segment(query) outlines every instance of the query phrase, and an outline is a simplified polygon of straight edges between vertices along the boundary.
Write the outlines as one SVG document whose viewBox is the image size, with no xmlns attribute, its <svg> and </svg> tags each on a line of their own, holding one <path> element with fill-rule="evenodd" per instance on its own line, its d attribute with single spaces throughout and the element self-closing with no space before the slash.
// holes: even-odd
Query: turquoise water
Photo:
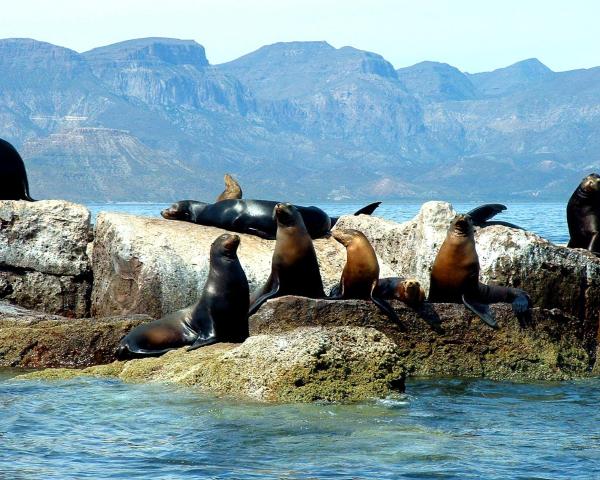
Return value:
<svg viewBox="0 0 600 480">
<path fill-rule="evenodd" d="M 12 372 L 6 371 L 0 383 L 0 478 L 22 479 L 37 478 L 142 478 L 165 479 L 187 478 L 276 479 L 316 478 L 393 479 L 399 478 L 522 479 L 600 479 L 600 380 L 559 383 L 521 384 L 462 379 L 412 380 L 407 383 L 407 395 L 399 399 L 354 405 L 264 405 L 207 398 L 192 390 L 161 385 L 128 385 L 115 380 L 83 379 L 55 382 L 10 380 Z"/>
<path fill-rule="evenodd" d="M 573 382 L 524 384 L 481 380 L 449 379 L 430 380 L 414 379 L 407 382 L 407 394 L 399 399 L 374 401 L 356 405 L 264 405 L 205 397 L 194 390 L 162 385 L 132 385 L 105 379 L 79 379 L 57 382 L 15 380 L 16 370 L 0 369 L 0 479 L 131 478 L 176 479 L 185 478 L 250 479 L 400 479 L 600 479 L 600 379 Z M 541 204 L 512 204 L 498 219 L 514 222 L 560 244 L 567 241 L 563 203 Z M 164 204 L 90 204 L 94 214 L 103 209 L 157 217 Z M 412 218 L 421 204 L 391 204 L 380 207 L 377 215 L 400 221 Z M 361 207 L 357 204 L 320 204 L 331 215 L 349 213 Z M 457 211 L 468 211 L 475 204 L 455 204 Z"/>
<path fill-rule="evenodd" d="M 568 240 L 568 233 L 566 219 L 566 202 L 549 202 L 547 203 L 506 203 L 508 209 L 497 216 L 496 219 L 513 223 L 533 232 L 555 243 L 566 244 Z M 98 204 L 88 204 L 88 206 L 95 217 L 99 211 L 111 211 L 125 213 L 133 213 L 139 215 L 159 217 L 162 209 L 166 208 L 168 204 L 135 203 L 121 204 Z M 413 218 L 418 212 L 423 203 L 384 203 L 375 211 L 373 215 L 400 222 Z M 338 216 L 352 213 L 369 202 L 362 203 L 320 203 L 315 205 L 324 210 L 332 216 Z M 482 203 L 453 203 L 454 208 L 459 212 L 466 212 Z"/>
</svg>

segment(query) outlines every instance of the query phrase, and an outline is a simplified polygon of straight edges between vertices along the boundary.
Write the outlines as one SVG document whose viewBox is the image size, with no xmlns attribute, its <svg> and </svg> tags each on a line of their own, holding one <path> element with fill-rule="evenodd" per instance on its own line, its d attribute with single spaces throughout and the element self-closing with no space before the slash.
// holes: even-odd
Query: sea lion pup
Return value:
<svg viewBox="0 0 600 480">
<path fill-rule="evenodd" d="M 271 274 L 263 287 L 256 290 L 251 297 L 248 315 L 255 313 L 262 304 L 269 299 L 286 295 L 294 295 L 312 298 L 321 298 L 325 297 L 318 263 L 312 240 L 308 233 L 301 215 L 293 205 L 278 203 L 273 210 L 277 223 L 276 241 L 272 261 Z"/>
<path fill-rule="evenodd" d="M 401 324 L 394 310 L 389 304 L 375 293 L 379 277 L 379 264 L 373 247 L 362 232 L 352 229 L 337 229 L 332 231 L 332 236 L 346 248 L 347 260 L 340 279 L 339 290 L 332 298 L 341 299 L 371 299 L 394 323 Z"/>
<path fill-rule="evenodd" d="M 30 197 L 28 181 L 24 163 L 21 157 L 15 148 L 7 141 L 0 139 L 0 200 L 17 200 L 36 201 Z"/>
<path fill-rule="evenodd" d="M 444 241 L 435 259 L 431 273 L 429 301 L 434 302 L 443 302 L 462 303 L 491 327 L 497 328 L 497 322 L 488 304 L 501 302 L 512 303 L 513 310 L 522 325 L 527 324 L 530 306 L 530 299 L 524 290 L 509 287 L 486 285 L 479 282 L 479 261 L 475 246 L 473 222 L 469 215 L 457 214 L 451 223 Z"/>
<path fill-rule="evenodd" d="M 567 246 L 571 248 L 583 248 L 600 255 L 600 175 L 593 173 L 584 178 L 569 199 L 567 206 L 567 220 L 570 238 Z"/>
<path fill-rule="evenodd" d="M 240 243 L 240 236 L 231 234 L 223 234 L 212 243 L 210 253 L 210 264 L 208 276 L 199 300 L 196 304 L 170 314 L 160 319 L 136 327 L 121 340 L 116 354 L 119 359 L 137 358 L 147 356 L 159 356 L 170 350 L 190 345 L 190 350 L 222 341 L 231 342 L 241 342 L 248 337 L 248 329 L 247 314 L 249 302 L 249 289 L 247 279 L 237 256 L 237 249 Z"/>
<path fill-rule="evenodd" d="M 491 219 L 508 208 L 502 204 L 485 204 L 471 210 L 467 213 L 472 219 L 474 226 L 483 228 L 483 227 L 495 225 L 499 225 L 522 230 L 524 228 L 508 222 Z"/>
<path fill-rule="evenodd" d="M 225 186 L 225 190 L 220 194 L 216 201 L 218 202 L 223 200 L 232 199 L 242 199 L 242 190 L 238 182 L 229 174 L 225 174 L 224 177 Z"/>
<path fill-rule="evenodd" d="M 425 291 L 416 279 L 408 279 L 401 277 L 388 277 L 384 278 L 380 278 L 374 291 L 375 295 L 380 298 L 387 299 L 397 299 L 414 308 L 418 307 L 425 301 Z"/>
<path fill-rule="evenodd" d="M 212 204 L 191 200 L 187 200 L 176 202 L 170 207 L 160 212 L 164 219 L 186 221 L 202 225 L 213 226 L 241 233 L 251 234 L 267 239 L 275 239 L 277 228 L 277 223 L 273 216 L 273 209 L 279 202 L 263 200 L 233 199 L 216 202 Z M 308 207 L 294 206 L 300 213 L 311 238 L 320 238 L 329 234 L 332 225 L 332 221 L 328 214 L 319 208 L 312 206 Z M 354 214 L 359 214 L 374 210 L 380 202 L 376 202 L 359 210 Z M 337 221 L 336 216 L 333 221 Z"/>
</svg>

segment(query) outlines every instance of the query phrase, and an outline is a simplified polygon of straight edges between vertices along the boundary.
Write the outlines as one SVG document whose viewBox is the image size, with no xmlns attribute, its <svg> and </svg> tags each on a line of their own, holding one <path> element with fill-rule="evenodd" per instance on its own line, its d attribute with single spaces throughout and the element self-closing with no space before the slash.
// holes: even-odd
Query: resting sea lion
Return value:
<svg viewBox="0 0 600 480">
<path fill-rule="evenodd" d="M 580 184 L 571 196 L 567 206 L 567 220 L 570 238 L 567 246 L 571 248 L 583 248 L 595 253 L 600 253 L 600 175 L 593 173 L 584 178 Z"/>
<path fill-rule="evenodd" d="M 468 215 L 460 214 L 455 216 L 448 230 L 447 235 L 435 259 L 431 273 L 429 301 L 434 302 L 443 302 L 462 303 L 486 323 L 494 328 L 498 325 L 488 304 L 501 302 L 512 303 L 513 310 L 523 325 L 526 321 L 530 306 L 529 296 L 522 290 L 509 287 L 486 285 L 479 282 L 479 261 L 475 246 L 473 222 Z"/>
<path fill-rule="evenodd" d="M 292 205 L 279 203 L 274 207 L 274 212 L 277 222 L 276 242 L 272 259 L 271 273 L 265 285 L 253 292 L 250 303 L 249 315 L 253 314 L 268 299 L 286 295 L 294 295 L 312 298 L 324 298 L 324 294 L 322 280 L 312 240 L 308 233 L 298 209 Z"/>
<path fill-rule="evenodd" d="M 21 200 L 34 201 L 29 194 L 29 188 L 27 176 L 24 163 L 21 157 L 15 148 L 7 141 L 0 139 L 0 200 Z"/>
<path fill-rule="evenodd" d="M 425 299 L 425 293 L 419 282 L 415 279 L 408 279 L 400 277 L 387 277 L 385 278 L 380 278 L 374 292 L 379 298 L 388 299 L 397 299 L 402 301 L 413 308 L 421 305 Z"/>
<path fill-rule="evenodd" d="M 189 345 L 193 349 L 221 341 L 240 342 L 248 337 L 248 329 L 247 314 L 249 302 L 249 289 L 247 279 L 237 256 L 237 249 L 240 243 L 239 235 L 223 234 L 216 239 L 211 246 L 210 255 L 210 266 L 208 276 L 199 300 L 196 304 L 168 315 L 158 320 L 138 326 L 126 335 L 120 342 L 117 353 L 119 359 L 161 355 L 170 350 Z"/>
<path fill-rule="evenodd" d="M 238 182 L 229 174 L 225 174 L 224 177 L 225 186 L 225 190 L 221 193 L 217 199 L 217 202 L 224 200 L 231 199 L 242 199 L 242 190 Z"/>
<path fill-rule="evenodd" d="M 274 207 L 279 203 L 273 201 L 259 200 L 234 199 L 230 200 L 223 200 L 212 204 L 191 200 L 179 201 L 161 212 L 163 218 L 171 220 L 181 220 L 208 226 L 213 226 L 236 232 L 251 234 L 268 239 L 274 239 L 277 231 L 277 223 L 273 216 Z M 319 238 L 328 234 L 331 227 L 331 218 L 322 210 L 313 206 L 309 207 L 295 206 L 301 215 L 304 223 L 311 238 Z M 357 214 L 361 213 L 371 208 L 374 210 L 379 202 L 360 209 Z"/>
<path fill-rule="evenodd" d="M 379 264 L 373 247 L 362 232 L 352 229 L 337 229 L 332 231 L 332 236 L 346 248 L 347 260 L 342 273 L 339 286 L 339 292 L 335 292 L 331 298 L 344 299 L 371 299 L 394 323 L 401 324 L 393 308 L 386 301 L 379 297 L 374 292 L 377 286 L 379 275 Z"/>
</svg>

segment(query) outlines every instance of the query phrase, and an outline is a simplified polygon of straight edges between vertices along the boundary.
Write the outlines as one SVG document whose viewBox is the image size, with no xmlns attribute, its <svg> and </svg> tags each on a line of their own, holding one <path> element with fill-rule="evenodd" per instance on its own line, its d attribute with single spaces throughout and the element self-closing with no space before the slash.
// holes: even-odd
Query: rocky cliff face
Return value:
<svg viewBox="0 0 600 480">
<path fill-rule="evenodd" d="M 493 72 L 466 74 L 447 64 L 425 62 L 397 70 L 380 55 L 347 47 L 337 49 L 324 42 L 298 42 L 271 44 L 227 64 L 210 66 L 203 47 L 193 41 L 158 38 L 125 41 L 82 53 L 30 39 L 0 39 L 0 136 L 14 143 L 23 153 L 30 174 L 33 197 L 90 200 L 144 200 L 167 201 L 186 197 L 213 198 L 218 192 L 223 171 L 235 172 L 249 196 L 300 199 L 429 198 L 433 196 L 519 198 L 565 198 L 584 173 L 600 168 L 600 139 L 594 134 L 600 127 L 600 68 L 555 73 L 533 58 Z M 102 143 L 92 134 L 77 142 L 69 140 L 91 130 L 102 131 Z M 71 178 L 94 178 L 97 188 Z M 114 169 L 122 174 L 117 181 L 106 180 Z M 69 175 L 55 175 L 57 166 Z M 156 180 L 149 186 L 145 173 Z"/>
</svg>

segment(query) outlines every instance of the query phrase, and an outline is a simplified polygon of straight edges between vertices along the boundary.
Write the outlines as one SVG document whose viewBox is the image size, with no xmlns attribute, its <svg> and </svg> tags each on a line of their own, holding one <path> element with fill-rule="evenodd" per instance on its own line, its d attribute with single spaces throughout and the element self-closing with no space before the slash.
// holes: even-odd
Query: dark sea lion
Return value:
<svg viewBox="0 0 600 480">
<path fill-rule="evenodd" d="M 401 277 L 387 277 L 379 279 L 374 293 L 380 298 L 387 299 L 397 299 L 412 307 L 418 307 L 425 301 L 425 292 L 418 281 L 415 279 L 409 279 Z"/>
<path fill-rule="evenodd" d="M 279 203 L 275 206 L 274 213 L 277 223 L 276 241 L 272 260 L 271 273 L 264 286 L 253 292 L 250 303 L 249 315 L 254 314 L 263 303 L 269 299 L 286 295 L 294 295 L 312 298 L 321 298 L 325 297 L 318 263 L 312 240 L 308 232 L 298 209 L 292 205 Z"/>
<path fill-rule="evenodd" d="M 255 235 L 267 239 L 275 239 L 277 228 L 277 223 L 273 216 L 273 209 L 278 202 L 263 200 L 234 199 L 220 201 L 213 204 L 191 200 L 178 201 L 160 213 L 165 219 L 186 221 L 202 225 L 219 227 L 227 230 Z M 329 215 L 319 208 L 312 206 L 308 207 L 294 206 L 300 213 L 311 238 L 319 238 L 328 235 L 332 224 Z M 377 202 L 359 210 L 356 214 L 370 210 L 374 210 L 380 202 Z"/>
<path fill-rule="evenodd" d="M 567 205 L 567 220 L 570 238 L 567 246 L 571 248 L 583 248 L 600 255 L 600 175 L 593 173 L 584 178 L 580 184 L 571 196 Z"/>
<path fill-rule="evenodd" d="M 482 284 L 479 280 L 480 265 L 475 246 L 473 222 L 469 215 L 457 214 L 453 220 L 448 230 L 447 235 L 435 259 L 431 273 L 429 301 L 434 302 L 443 302 L 462 303 L 486 323 L 496 329 L 497 324 L 489 304 L 502 302 L 511 303 L 514 311 L 522 325 L 527 322 L 530 305 L 529 296 L 522 290 L 515 288 Z"/>
<path fill-rule="evenodd" d="M 231 199 L 242 199 L 242 190 L 238 182 L 229 174 L 225 174 L 224 177 L 225 186 L 225 190 L 221 193 L 217 199 L 217 202 L 224 200 Z"/>
<path fill-rule="evenodd" d="M 24 163 L 21 157 L 15 148 L 7 141 L 0 139 L 0 200 L 19 200 L 34 201 L 29 194 L 29 188 L 27 176 Z"/>
<path fill-rule="evenodd" d="M 523 228 L 511 223 L 497 220 L 490 220 L 494 217 L 508 208 L 504 205 L 500 204 L 485 204 L 471 210 L 467 213 L 472 219 L 474 226 L 483 228 L 483 227 L 495 225 L 499 225 L 522 230 Z"/>
<path fill-rule="evenodd" d="M 249 304 L 249 289 L 247 279 L 237 256 L 237 249 L 240 243 L 240 236 L 231 234 L 222 234 L 211 244 L 209 273 L 198 302 L 194 305 L 172 313 L 160 319 L 136 327 L 121 340 L 117 352 L 117 358 L 122 359 L 161 355 L 170 350 L 190 345 L 192 349 L 222 341 L 227 342 L 240 342 L 248 337 L 247 313 Z"/>
<path fill-rule="evenodd" d="M 331 298 L 348 299 L 370 299 L 393 321 L 400 325 L 399 319 L 391 306 L 375 292 L 379 277 L 379 264 L 374 250 L 370 242 L 362 232 L 352 229 L 336 229 L 331 232 L 333 237 L 346 248 L 347 258 L 341 277 L 339 293 Z"/>
</svg>

